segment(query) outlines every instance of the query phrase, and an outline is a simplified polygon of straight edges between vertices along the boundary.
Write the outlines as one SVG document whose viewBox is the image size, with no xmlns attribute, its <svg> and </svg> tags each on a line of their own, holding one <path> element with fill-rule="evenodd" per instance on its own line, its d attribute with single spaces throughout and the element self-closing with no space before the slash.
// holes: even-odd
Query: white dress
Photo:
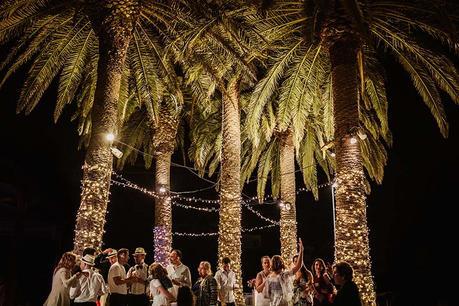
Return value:
<svg viewBox="0 0 459 306">
<path fill-rule="evenodd" d="M 292 300 L 293 296 L 293 290 L 291 282 L 291 278 L 293 274 L 290 270 L 285 272 L 281 272 L 280 274 L 272 276 L 272 275 L 267 278 L 263 292 L 264 297 L 270 300 L 270 306 L 288 306 Z"/>
<path fill-rule="evenodd" d="M 150 283 L 150 291 L 153 297 L 153 301 L 152 306 L 170 306 L 170 304 L 167 299 L 167 297 L 160 292 L 159 287 L 162 286 L 159 280 L 157 279 L 152 279 Z M 171 288 L 167 291 L 171 292 Z"/>
<path fill-rule="evenodd" d="M 44 306 L 70 306 L 70 295 L 69 293 L 70 287 L 76 279 L 77 275 L 71 276 L 70 270 L 63 267 L 56 271 L 53 277 L 52 288 L 50 293 L 47 299 L 44 304 Z"/>
<path fill-rule="evenodd" d="M 254 291 L 254 295 L 255 303 L 254 301 L 255 306 L 269 306 L 270 304 L 270 302 L 268 298 L 267 300 L 264 296 L 263 292 L 261 292 L 259 293 L 255 288 Z M 264 282 L 267 277 L 263 272 L 264 271 L 262 271 L 258 273 Z"/>
</svg>

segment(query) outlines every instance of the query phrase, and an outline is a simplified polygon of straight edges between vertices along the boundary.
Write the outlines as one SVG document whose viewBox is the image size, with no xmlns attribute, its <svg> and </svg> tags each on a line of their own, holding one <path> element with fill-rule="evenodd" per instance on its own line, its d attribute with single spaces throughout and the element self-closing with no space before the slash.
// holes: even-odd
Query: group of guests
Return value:
<svg viewBox="0 0 459 306">
<path fill-rule="evenodd" d="M 70 252 L 65 252 L 54 270 L 52 290 L 43 306 L 106 306 L 214 306 L 219 305 L 236 306 L 234 290 L 239 288 L 236 279 L 236 274 L 231 268 L 231 260 L 226 257 L 222 259 L 221 268 L 213 275 L 210 262 L 201 261 L 198 268 L 199 279 L 192 285 L 190 269 L 182 263 L 182 254 L 180 250 L 172 250 L 169 255 L 170 264 L 165 267 L 161 264 L 156 262 L 150 265 L 145 264 L 146 251 L 139 246 L 133 254 L 135 266 L 128 266 L 129 250 L 124 248 L 117 250 L 109 248 L 96 256 L 96 251 L 92 248 L 85 249 L 81 258 Z M 276 255 L 271 258 L 264 256 L 261 260 L 263 270 L 249 283 L 254 287 L 255 306 L 319 306 L 323 305 L 344 306 L 362 306 L 357 287 L 352 280 L 353 274 L 352 266 L 344 262 L 333 265 L 333 279 L 328 275 L 325 263 L 320 258 L 314 261 L 311 272 L 303 265 L 303 246 L 300 238 L 298 245 L 299 251 L 288 269 L 280 256 Z"/>
<path fill-rule="evenodd" d="M 327 267 L 322 259 L 319 258 L 314 260 L 311 268 L 312 272 L 303 264 L 303 246 L 300 238 L 298 246 L 299 253 L 293 257 L 292 262 L 289 268 L 285 265 L 281 256 L 276 255 L 271 258 L 265 255 L 261 259 L 262 270 L 258 273 L 255 279 L 249 281 L 249 285 L 254 289 L 254 306 L 260 306 L 361 306 L 362 304 L 357 286 L 353 281 L 353 268 L 346 262 L 339 262 L 332 266 L 332 278 L 327 271 Z"/>
<path fill-rule="evenodd" d="M 219 305 L 224 304 L 229 306 L 235 305 L 233 289 L 237 287 L 235 273 L 230 269 L 231 262 L 229 258 L 223 258 L 222 263 L 222 268 L 213 275 L 210 262 L 202 261 L 198 266 L 199 280 L 192 286 L 190 269 L 181 262 L 182 252 L 176 249 L 171 251 L 169 255 L 170 264 L 165 267 L 161 264 L 156 262 L 150 265 L 145 264 L 146 251 L 139 246 L 133 254 L 135 265 L 131 267 L 128 265 L 129 255 L 129 250 L 124 248 L 117 250 L 110 248 L 97 255 L 95 249 L 86 247 L 81 258 L 70 252 L 64 253 L 54 270 L 52 288 L 44 306 L 106 306 L 190 306 Z"/>
</svg>

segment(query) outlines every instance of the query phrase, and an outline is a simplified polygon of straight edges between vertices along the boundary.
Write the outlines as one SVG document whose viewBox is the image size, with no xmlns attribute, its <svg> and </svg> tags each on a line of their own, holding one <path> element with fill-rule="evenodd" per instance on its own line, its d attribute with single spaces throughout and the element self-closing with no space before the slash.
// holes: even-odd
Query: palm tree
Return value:
<svg viewBox="0 0 459 306">
<path fill-rule="evenodd" d="M 0 24 L 0 44 L 19 37 L 0 68 L 10 67 L 1 84 L 16 70 L 33 57 L 33 62 L 18 103 L 18 111 L 31 112 L 53 79 L 59 74 L 59 90 L 54 119 L 57 120 L 63 108 L 77 97 L 78 110 L 74 117 L 80 119 L 79 132 L 90 137 L 85 139 L 88 146 L 83 171 L 81 204 L 78 212 L 75 230 L 74 250 L 80 253 L 85 246 L 100 247 L 102 240 L 112 165 L 111 145 L 104 137 L 109 133 L 117 134 L 123 119 L 120 115 L 128 117 L 131 111 L 148 101 L 147 108 L 153 119 L 158 117 L 157 102 L 162 90 L 158 70 L 164 70 L 163 76 L 168 74 L 161 62 L 161 54 L 158 54 L 159 36 L 169 32 L 163 29 L 174 28 L 173 21 L 179 14 L 176 4 L 170 5 L 161 1 L 141 3 L 137 0 L 101 1 L 43 1 L 33 0 L 11 1 L 2 4 Z M 131 99 L 133 93 L 136 97 Z"/>
<path fill-rule="evenodd" d="M 309 54 L 299 49 L 316 50 L 318 57 L 324 57 L 329 66 L 326 71 L 330 73 L 331 89 L 330 93 L 333 103 L 334 133 L 333 142 L 336 155 L 336 177 L 338 184 L 336 192 L 336 224 L 335 259 L 350 261 L 356 272 L 356 281 L 360 289 L 365 304 L 376 304 L 371 271 L 366 214 L 366 185 L 363 162 L 375 162 L 373 155 L 362 159 L 362 153 L 369 153 L 370 145 L 377 144 L 381 139 L 390 144 L 390 136 L 387 125 L 387 109 L 385 98 L 383 78 L 378 73 L 368 76 L 373 68 L 379 44 L 395 56 L 409 73 L 415 86 L 435 118 L 443 135 L 447 134 L 447 125 L 437 87 L 448 93 L 454 101 L 458 102 L 458 75 L 451 61 L 443 54 L 428 47 L 425 37 L 417 39 L 411 37 L 412 29 L 438 40 L 454 49 L 454 43 L 447 30 L 449 18 L 458 19 L 454 17 L 443 18 L 443 25 L 437 15 L 441 1 L 406 1 L 399 3 L 381 0 L 368 2 L 347 0 L 313 1 L 278 2 L 264 13 L 265 19 L 259 23 L 261 32 L 270 40 L 278 41 L 285 40 L 276 65 L 269 70 L 265 82 L 255 91 L 254 100 L 258 118 L 264 104 L 267 88 L 272 90 L 290 62 L 299 63 L 294 58 L 299 55 Z M 371 168 L 367 173 L 375 175 L 376 181 L 381 181 L 383 165 L 379 164 Z M 362 129 L 371 134 L 367 141 L 359 141 L 356 135 L 363 135 Z M 445 17 L 450 15 L 445 12 L 457 12 L 456 8 L 441 10 Z M 385 157 L 385 152 L 380 149 L 373 149 L 379 157 Z M 365 113 L 375 114 L 377 118 L 365 116 Z M 371 122 L 376 123 L 373 128 L 368 128 Z M 305 40 L 306 45 L 299 42 L 301 38 Z M 304 82 L 305 78 L 299 78 L 298 82 Z M 288 40 L 296 35 L 297 39 Z"/>
</svg>

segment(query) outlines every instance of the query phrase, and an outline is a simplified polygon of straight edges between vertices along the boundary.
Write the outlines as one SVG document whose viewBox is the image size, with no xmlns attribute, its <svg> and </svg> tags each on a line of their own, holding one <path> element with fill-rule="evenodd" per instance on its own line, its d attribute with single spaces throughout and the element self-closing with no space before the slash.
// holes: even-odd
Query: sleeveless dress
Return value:
<svg viewBox="0 0 459 306">
<path fill-rule="evenodd" d="M 259 293 L 256 289 L 254 289 L 254 293 L 255 303 L 254 301 L 255 306 L 269 306 L 270 301 L 264 297 L 263 291 Z M 257 278 L 259 276 L 265 281 L 268 276 L 265 275 L 263 271 L 262 271 L 257 274 Z M 269 273 L 268 274 L 269 276 Z"/>
</svg>

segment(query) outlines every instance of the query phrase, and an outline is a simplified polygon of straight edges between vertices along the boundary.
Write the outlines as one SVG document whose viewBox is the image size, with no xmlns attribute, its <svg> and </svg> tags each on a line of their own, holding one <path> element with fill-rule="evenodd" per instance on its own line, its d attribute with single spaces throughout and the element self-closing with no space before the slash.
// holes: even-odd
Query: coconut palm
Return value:
<svg viewBox="0 0 459 306">
<path fill-rule="evenodd" d="M 385 51 L 394 55 L 410 75 L 416 88 L 431 111 L 443 135 L 447 134 L 447 126 L 438 88 L 449 94 L 454 102 L 458 102 L 458 75 L 450 59 L 438 50 L 432 50 L 426 42 L 429 38 L 437 40 L 454 49 L 454 42 L 448 32 L 448 21 L 458 17 L 438 18 L 441 1 L 373 1 L 369 2 L 348 0 L 312 1 L 301 1 L 277 2 L 264 12 L 265 18 L 258 24 L 266 39 L 276 41 L 284 40 L 284 48 L 277 51 L 278 61 L 269 71 L 265 80 L 255 91 L 253 102 L 256 113 L 254 117 L 258 120 L 269 93 L 276 89 L 279 79 L 292 67 L 291 63 L 302 63 L 294 58 L 298 55 L 306 60 L 313 53 L 313 59 L 323 57 L 328 64 L 331 86 L 330 95 L 333 105 L 334 132 L 333 143 L 336 156 L 336 177 L 338 185 L 336 192 L 336 226 L 335 259 L 349 261 L 356 269 L 356 280 L 366 304 L 375 304 L 375 298 L 370 263 L 366 217 L 365 177 L 363 163 L 374 161 L 374 156 L 367 156 L 366 160 L 362 158 L 362 153 L 368 153 L 373 144 L 383 141 L 391 143 L 387 125 L 387 106 L 385 102 L 384 80 L 378 72 L 369 78 L 370 69 L 378 69 L 377 51 Z M 307 78 L 294 78 L 299 84 L 297 88 L 303 88 L 311 81 L 311 77 L 321 77 L 309 68 Z M 367 172 L 382 180 L 382 163 Z M 359 141 L 356 135 L 364 136 L 362 129 L 371 134 L 365 141 Z M 456 8 L 448 6 L 448 10 L 441 10 L 445 16 L 450 16 L 446 12 L 457 12 Z M 413 30 L 426 35 L 416 38 L 411 35 Z M 376 148 L 377 157 L 384 157 L 385 151 Z M 295 99 L 289 105 L 295 105 L 302 99 Z M 304 92 L 296 89 L 292 95 Z M 307 44 L 299 42 L 302 38 Z"/>
<path fill-rule="evenodd" d="M 159 101 L 163 91 L 159 76 L 168 76 L 168 71 L 161 61 L 162 55 L 157 52 L 161 36 L 174 27 L 172 21 L 180 17 L 176 5 L 160 1 L 142 2 L 135 0 L 91 1 L 69 1 L 13 0 L 2 3 L 0 26 L 0 44 L 19 38 L 0 67 L 8 69 L 2 83 L 21 66 L 33 60 L 18 102 L 18 111 L 31 113 L 54 78 L 59 75 L 59 85 L 55 116 L 56 121 L 66 104 L 76 101 L 78 109 L 74 117 L 80 119 L 79 132 L 89 136 L 83 173 L 81 202 L 77 217 L 75 232 L 74 248 L 78 253 L 86 246 L 100 247 L 102 240 L 109 190 L 112 162 L 110 143 L 104 139 L 108 133 L 117 134 L 124 116 L 129 117 L 130 112 L 144 104 L 155 120 L 158 116 L 157 100 Z"/>
</svg>

